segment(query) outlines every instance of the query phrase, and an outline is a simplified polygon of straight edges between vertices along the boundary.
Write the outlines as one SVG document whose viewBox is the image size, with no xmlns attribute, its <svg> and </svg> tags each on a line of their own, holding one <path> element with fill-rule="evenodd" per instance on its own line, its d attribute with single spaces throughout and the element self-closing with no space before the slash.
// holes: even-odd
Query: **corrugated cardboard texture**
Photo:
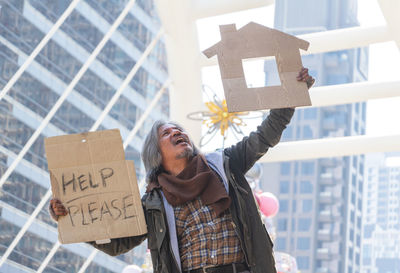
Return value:
<svg viewBox="0 0 400 273">
<path fill-rule="evenodd" d="M 53 197 L 61 200 L 69 213 L 64 217 L 60 217 L 58 223 L 59 237 L 60 243 L 73 243 L 132 236 L 145 234 L 147 230 L 139 193 L 133 161 L 126 161 L 119 130 L 107 130 L 103 131 L 53 137 L 45 139 L 45 146 L 53 193 Z"/>
<path fill-rule="evenodd" d="M 307 50 L 309 45 L 308 42 L 282 32 L 252 22 L 237 30 L 235 24 L 220 26 L 221 37 L 221 41 L 202 52 L 209 58 L 217 55 L 226 100 L 229 112 L 280 108 L 300 106 L 309 106 L 311 103 L 306 83 L 297 81 L 296 77 L 302 68 L 302 64 L 299 49 Z M 281 86 L 275 86 L 252 88 L 248 88 L 246 82 L 242 64 L 243 59 L 266 57 L 274 55 L 277 62 L 277 66 L 281 81 Z"/>
</svg>

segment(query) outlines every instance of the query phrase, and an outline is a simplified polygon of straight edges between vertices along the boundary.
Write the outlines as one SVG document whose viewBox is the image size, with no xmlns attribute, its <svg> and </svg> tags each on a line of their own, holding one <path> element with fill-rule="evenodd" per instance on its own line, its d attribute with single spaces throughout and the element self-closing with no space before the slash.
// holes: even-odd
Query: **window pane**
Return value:
<svg viewBox="0 0 400 273">
<path fill-rule="evenodd" d="M 310 120 L 311 119 L 315 119 L 317 116 L 317 108 L 307 108 L 303 110 L 304 112 L 304 119 Z"/>
<path fill-rule="evenodd" d="M 286 238 L 282 237 L 278 237 L 275 242 L 275 246 L 276 250 L 285 250 L 286 248 Z"/>
<path fill-rule="evenodd" d="M 286 231 L 287 229 L 287 219 L 285 218 L 280 218 L 282 219 L 278 219 L 278 231 Z"/>
<path fill-rule="evenodd" d="M 302 250 L 306 250 L 310 249 L 310 238 L 306 237 L 299 237 L 297 240 L 297 249 Z"/>
<path fill-rule="evenodd" d="M 288 175 L 290 174 L 291 164 L 286 162 L 282 163 L 280 165 L 281 168 L 280 169 L 280 174 L 283 175 Z"/>
<path fill-rule="evenodd" d="M 288 212 L 288 200 L 280 200 L 279 203 L 279 211 L 282 212 Z"/>
<path fill-rule="evenodd" d="M 314 162 L 302 162 L 301 167 L 301 173 L 304 175 L 310 175 L 314 174 Z"/>
<path fill-rule="evenodd" d="M 311 182 L 309 181 L 301 181 L 300 184 L 300 193 L 304 193 L 302 194 L 308 193 L 312 193 L 313 191 L 313 186 Z"/>
<path fill-rule="evenodd" d="M 312 200 L 303 200 L 303 212 L 311 212 L 312 210 Z"/>
<path fill-rule="evenodd" d="M 309 269 L 309 257 L 304 256 L 300 256 L 296 258 L 298 267 L 298 269 L 302 270 L 303 269 Z"/>
<path fill-rule="evenodd" d="M 309 231 L 309 230 L 311 226 L 311 219 L 309 218 L 299 218 L 298 221 L 298 230 L 301 231 Z"/>
<path fill-rule="evenodd" d="M 289 188 L 290 186 L 289 181 L 280 181 L 280 192 L 281 194 L 285 194 L 289 193 Z"/>
<path fill-rule="evenodd" d="M 303 127 L 303 139 L 312 139 L 313 137 L 313 132 L 310 126 L 306 125 L 304 126 Z"/>
</svg>

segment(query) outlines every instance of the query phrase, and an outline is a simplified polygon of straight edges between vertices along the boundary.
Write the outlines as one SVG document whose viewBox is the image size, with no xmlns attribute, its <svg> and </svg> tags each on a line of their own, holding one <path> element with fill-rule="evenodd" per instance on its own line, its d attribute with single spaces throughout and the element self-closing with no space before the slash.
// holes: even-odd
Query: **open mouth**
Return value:
<svg viewBox="0 0 400 273">
<path fill-rule="evenodd" d="M 178 145 L 183 143 L 188 144 L 187 140 L 185 138 L 181 137 L 177 138 L 175 141 L 175 145 Z"/>
</svg>

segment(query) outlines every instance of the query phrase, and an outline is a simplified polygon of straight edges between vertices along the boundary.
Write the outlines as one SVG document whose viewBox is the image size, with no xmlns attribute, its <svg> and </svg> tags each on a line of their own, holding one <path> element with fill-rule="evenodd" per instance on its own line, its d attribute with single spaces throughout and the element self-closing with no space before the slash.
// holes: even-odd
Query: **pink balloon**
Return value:
<svg viewBox="0 0 400 273">
<path fill-rule="evenodd" d="M 262 213 L 267 217 L 274 217 L 277 213 L 279 209 L 279 202 L 277 198 L 273 194 L 268 192 L 265 192 L 258 195 L 260 201 L 259 202 L 259 206 Z"/>
</svg>

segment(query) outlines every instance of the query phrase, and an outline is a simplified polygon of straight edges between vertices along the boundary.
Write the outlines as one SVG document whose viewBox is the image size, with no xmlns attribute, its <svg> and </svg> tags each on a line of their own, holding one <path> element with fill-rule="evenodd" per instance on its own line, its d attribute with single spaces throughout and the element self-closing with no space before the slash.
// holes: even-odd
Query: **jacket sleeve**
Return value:
<svg viewBox="0 0 400 273">
<path fill-rule="evenodd" d="M 94 242 L 87 242 L 97 249 L 107 254 L 112 256 L 116 256 L 127 252 L 139 245 L 147 238 L 147 234 L 143 234 L 145 235 L 126 237 L 113 239 L 112 238 L 110 243 L 104 244 L 97 244 Z"/>
<path fill-rule="evenodd" d="M 289 123 L 294 113 L 294 108 L 284 108 L 282 109 L 275 109 L 271 110 L 269 116 L 263 121 L 261 125 L 257 127 L 257 130 L 253 132 L 247 137 L 245 137 L 239 142 L 237 144 L 225 149 L 224 152 L 230 159 L 231 164 L 234 164 L 234 168 L 243 173 L 246 173 L 254 164 L 261 157 L 267 152 L 269 148 L 275 146 L 280 140 L 283 131 Z"/>
</svg>

